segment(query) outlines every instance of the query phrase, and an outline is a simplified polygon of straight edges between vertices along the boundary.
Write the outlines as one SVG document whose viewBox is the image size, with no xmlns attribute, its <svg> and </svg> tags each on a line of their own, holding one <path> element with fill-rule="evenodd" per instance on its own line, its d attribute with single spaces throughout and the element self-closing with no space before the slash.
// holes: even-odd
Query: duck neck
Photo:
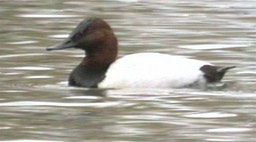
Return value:
<svg viewBox="0 0 256 142">
<path fill-rule="evenodd" d="M 85 55 L 86 55 L 82 62 L 82 64 L 88 68 L 97 69 L 107 69 L 111 63 L 112 63 L 116 60 L 118 52 L 117 47 L 117 43 L 114 43 L 114 45 L 112 41 L 112 44 L 106 44 L 106 43 L 102 45 L 97 45 L 92 48 L 91 49 L 93 50 L 85 51 Z"/>
</svg>

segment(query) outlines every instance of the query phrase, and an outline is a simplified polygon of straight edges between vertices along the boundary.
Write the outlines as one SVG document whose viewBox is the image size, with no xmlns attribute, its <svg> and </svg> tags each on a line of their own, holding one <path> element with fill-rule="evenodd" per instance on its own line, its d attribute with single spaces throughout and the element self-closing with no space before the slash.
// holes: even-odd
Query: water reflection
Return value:
<svg viewBox="0 0 256 142">
<path fill-rule="evenodd" d="M 220 1 L 216 0 L 210 1 L 154 1 L 134 0 L 88 1 L 27 0 L 23 1 L 1 1 L 0 41 L 0 95 L 0 123 L 0 141 L 43 141 L 47 142 L 56 141 L 141 141 L 255 141 L 256 113 L 255 105 L 256 101 L 255 97 L 256 51 L 254 47 L 256 34 L 255 26 L 255 1 Z M 70 50 L 51 53 L 45 51 L 46 47 L 53 46 L 64 38 L 83 18 L 89 16 L 95 16 L 103 18 L 111 24 L 118 36 L 120 48 L 120 56 L 131 53 L 140 52 L 160 52 L 185 56 L 211 62 L 220 65 L 234 65 L 238 66 L 224 77 L 226 85 L 222 86 L 213 86 L 206 90 L 192 89 L 117 89 L 102 90 L 67 87 L 67 76 L 81 59 L 83 53 L 78 50 Z"/>
</svg>

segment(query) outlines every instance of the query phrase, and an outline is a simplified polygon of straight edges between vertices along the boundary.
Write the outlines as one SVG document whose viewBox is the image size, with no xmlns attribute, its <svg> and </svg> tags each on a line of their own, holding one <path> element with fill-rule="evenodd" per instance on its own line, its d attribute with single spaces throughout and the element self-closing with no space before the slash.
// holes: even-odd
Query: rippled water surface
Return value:
<svg viewBox="0 0 256 142">
<path fill-rule="evenodd" d="M 46 142 L 82 141 L 87 142 L 131 142 L 138 141 L 142 142 L 171 141 L 256 141 L 256 48 L 256 0 L 234 0 L 230 1 L 212 0 L 185 1 L 125 0 L 111 0 L 107 1 L 81 0 L 70 1 L 64 0 L 2 0 L 0 7 L 0 77 L 0 140 L 11 142 L 31 141 Z M 83 52 L 76 50 L 69 50 L 54 52 L 46 52 L 45 48 L 56 44 L 63 40 L 76 25 L 83 19 L 90 16 L 101 17 L 111 24 L 119 40 L 120 56 L 137 52 L 159 52 L 180 55 L 207 61 L 220 65 L 234 65 L 238 67 L 228 72 L 224 79 L 226 86 L 218 87 L 213 87 L 206 90 L 192 89 L 122 89 L 108 90 L 86 89 L 67 87 L 66 82 L 69 72 L 82 60 Z"/>
</svg>

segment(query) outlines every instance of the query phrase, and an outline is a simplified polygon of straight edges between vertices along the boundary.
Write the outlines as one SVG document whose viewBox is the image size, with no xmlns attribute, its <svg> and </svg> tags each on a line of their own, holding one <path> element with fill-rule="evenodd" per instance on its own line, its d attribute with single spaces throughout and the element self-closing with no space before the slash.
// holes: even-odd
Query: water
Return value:
<svg viewBox="0 0 256 142">
<path fill-rule="evenodd" d="M 181 141 L 255 141 L 256 129 L 256 100 L 255 96 L 256 74 L 256 50 L 255 46 L 256 40 L 256 18 L 255 1 L 245 0 L 222 1 L 216 0 L 181 1 L 127 0 L 97 1 L 84 1 L 80 0 L 72 1 L 47 0 L 43 1 L 35 0 L 2 0 L 0 7 L 0 77 L 0 140 L 8 142 L 21 142 L 25 141 L 48 142 L 80 141 L 89 142 L 116 142 Z M 121 89 L 109 90 L 89 89 L 66 87 L 68 74 L 80 61 L 83 56 L 82 52 L 78 50 L 69 50 L 54 52 L 46 52 L 45 48 L 56 44 L 63 40 L 76 25 L 85 17 L 94 16 L 103 18 L 111 24 L 119 40 L 120 50 L 120 56 L 138 52 L 159 52 L 180 55 L 211 62 L 220 65 L 234 65 L 238 67 L 230 71 L 224 79 L 225 87 L 214 87 L 207 90 L 189 89 Z"/>
</svg>

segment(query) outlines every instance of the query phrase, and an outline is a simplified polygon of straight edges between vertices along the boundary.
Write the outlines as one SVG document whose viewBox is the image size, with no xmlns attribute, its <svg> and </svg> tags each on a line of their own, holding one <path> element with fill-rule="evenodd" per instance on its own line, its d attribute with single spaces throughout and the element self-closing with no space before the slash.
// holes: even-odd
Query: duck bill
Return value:
<svg viewBox="0 0 256 142">
<path fill-rule="evenodd" d="M 52 47 L 46 48 L 47 51 L 58 50 L 66 49 L 76 47 L 74 46 L 78 45 L 69 39 L 68 39 L 63 42 L 57 45 Z"/>
</svg>

